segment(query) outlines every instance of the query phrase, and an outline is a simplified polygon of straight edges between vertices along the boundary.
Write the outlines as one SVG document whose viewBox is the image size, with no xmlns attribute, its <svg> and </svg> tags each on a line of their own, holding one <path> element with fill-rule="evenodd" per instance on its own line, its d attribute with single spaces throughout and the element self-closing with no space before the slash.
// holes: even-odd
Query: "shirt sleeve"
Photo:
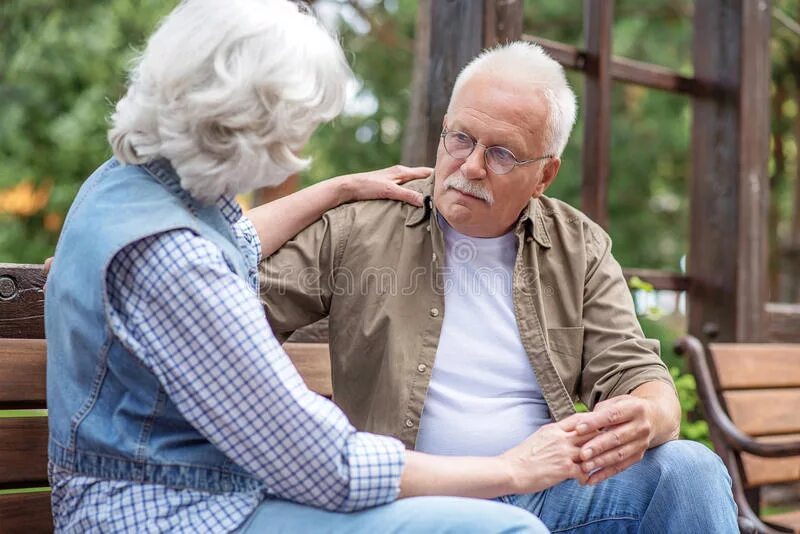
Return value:
<svg viewBox="0 0 800 534">
<path fill-rule="evenodd" d="M 128 246 L 113 259 L 108 280 L 110 299 L 119 308 L 111 325 L 136 356 L 151 369 L 184 417 L 222 452 L 263 481 L 270 492 L 282 498 L 328 510 L 352 511 L 396 500 L 404 458 L 403 444 L 392 438 L 357 432 L 337 406 L 308 389 L 271 331 L 259 301 L 243 280 L 229 270 L 219 249 L 209 241 L 185 230 L 176 230 L 140 241 Z"/>
<path fill-rule="evenodd" d="M 323 217 L 300 232 L 269 257 L 262 260 L 260 271 L 261 279 L 260 294 L 269 322 L 278 340 L 284 341 L 296 330 L 328 316 L 330 305 L 338 283 L 346 282 L 350 273 L 337 272 L 352 220 L 344 215 L 343 206 L 326 212 Z"/>
<path fill-rule="evenodd" d="M 611 254 L 611 239 L 598 228 L 589 233 L 586 244 L 587 250 L 588 266 L 584 290 L 583 324 L 584 328 L 584 363 L 580 383 L 581 398 L 591 409 L 597 403 L 611 397 L 629 393 L 643 383 L 656 380 L 664 382 L 674 387 L 673 380 L 661 359 L 658 341 L 645 338 L 635 314 L 633 300 L 620 266 Z"/>
</svg>

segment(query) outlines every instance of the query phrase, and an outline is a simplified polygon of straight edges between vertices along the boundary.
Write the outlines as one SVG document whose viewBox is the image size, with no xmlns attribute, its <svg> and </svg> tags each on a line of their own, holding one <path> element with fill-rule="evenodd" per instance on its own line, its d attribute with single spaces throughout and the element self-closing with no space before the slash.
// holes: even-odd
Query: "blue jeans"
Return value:
<svg viewBox="0 0 800 534">
<path fill-rule="evenodd" d="M 737 509 L 732 496 L 730 478 L 720 458 L 703 445 L 689 441 L 672 441 L 648 451 L 642 461 L 613 477 L 595 486 L 581 486 L 572 479 L 535 494 L 505 496 L 498 500 L 522 508 L 536 515 L 554 533 L 695 533 L 738 533 Z"/>
<path fill-rule="evenodd" d="M 399 500 L 389 504 L 357 512 L 347 513 L 336 513 L 280 500 L 269 500 L 262 502 L 238 533 L 243 534 L 282 533 L 370 533 L 471 534 L 518 533 L 547 534 L 547 530 L 537 518 L 524 510 L 494 501 L 449 497 L 419 497 Z"/>
</svg>

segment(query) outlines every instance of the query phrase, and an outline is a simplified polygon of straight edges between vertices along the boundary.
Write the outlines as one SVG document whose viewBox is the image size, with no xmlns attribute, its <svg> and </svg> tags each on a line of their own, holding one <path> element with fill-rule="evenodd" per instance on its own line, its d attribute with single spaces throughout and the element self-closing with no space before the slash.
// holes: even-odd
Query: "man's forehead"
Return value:
<svg viewBox="0 0 800 534">
<path fill-rule="evenodd" d="M 530 142 L 529 133 L 524 131 L 515 123 L 485 112 L 481 109 L 466 106 L 454 109 L 448 117 L 448 128 L 463 131 L 475 137 L 481 137 L 481 142 L 503 142 L 513 140 L 517 143 L 522 142 Z"/>
<path fill-rule="evenodd" d="M 525 128 L 529 128 L 532 133 L 539 131 L 544 127 L 547 117 L 547 100 L 538 88 L 507 76 L 493 77 L 482 75 L 476 75 L 461 86 L 453 96 L 449 112 L 455 114 L 460 110 L 471 109 L 500 121 Z"/>
</svg>

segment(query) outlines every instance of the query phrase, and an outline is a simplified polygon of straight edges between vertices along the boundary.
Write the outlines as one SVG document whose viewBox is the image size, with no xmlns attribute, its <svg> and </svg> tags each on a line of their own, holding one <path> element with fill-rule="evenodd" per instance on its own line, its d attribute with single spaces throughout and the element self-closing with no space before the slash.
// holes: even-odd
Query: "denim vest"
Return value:
<svg viewBox="0 0 800 534">
<path fill-rule="evenodd" d="M 80 190 L 65 221 L 46 288 L 45 324 L 48 343 L 47 384 L 50 435 L 49 456 L 52 463 L 77 475 L 149 483 L 214 492 L 261 490 L 261 483 L 217 449 L 182 416 L 154 374 L 120 342 L 110 329 L 108 297 L 105 284 L 107 267 L 116 253 L 131 243 L 168 230 L 186 228 L 207 239 L 219 247 L 231 271 L 247 279 L 247 264 L 228 223 L 215 205 L 201 205 L 179 186 L 179 178 L 165 159 L 140 166 L 123 166 L 113 158 L 93 173 Z"/>
</svg>

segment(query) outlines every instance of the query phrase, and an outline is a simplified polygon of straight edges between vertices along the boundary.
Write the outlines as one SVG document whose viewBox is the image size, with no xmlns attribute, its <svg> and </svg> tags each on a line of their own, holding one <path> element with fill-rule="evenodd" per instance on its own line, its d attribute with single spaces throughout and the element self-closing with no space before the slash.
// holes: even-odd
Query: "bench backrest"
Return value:
<svg viewBox="0 0 800 534">
<path fill-rule="evenodd" d="M 30 534 L 53 531 L 47 477 L 47 441 L 48 433 L 46 413 L 46 346 L 43 323 L 43 278 L 40 266 L 28 266 L 0 264 L 0 534 L 24 532 Z M 311 390 L 330 398 L 332 394 L 329 352 L 327 342 L 327 323 L 322 323 L 297 333 L 283 346 Z"/>
<path fill-rule="evenodd" d="M 797 442 L 800 438 L 800 344 L 718 344 L 709 344 L 710 359 L 718 388 L 718 395 L 734 424 L 744 432 L 765 443 L 786 442 Z M 744 485 L 750 489 L 766 484 L 800 481 L 800 456 L 783 458 L 763 458 L 744 453 L 740 456 Z"/>
</svg>

